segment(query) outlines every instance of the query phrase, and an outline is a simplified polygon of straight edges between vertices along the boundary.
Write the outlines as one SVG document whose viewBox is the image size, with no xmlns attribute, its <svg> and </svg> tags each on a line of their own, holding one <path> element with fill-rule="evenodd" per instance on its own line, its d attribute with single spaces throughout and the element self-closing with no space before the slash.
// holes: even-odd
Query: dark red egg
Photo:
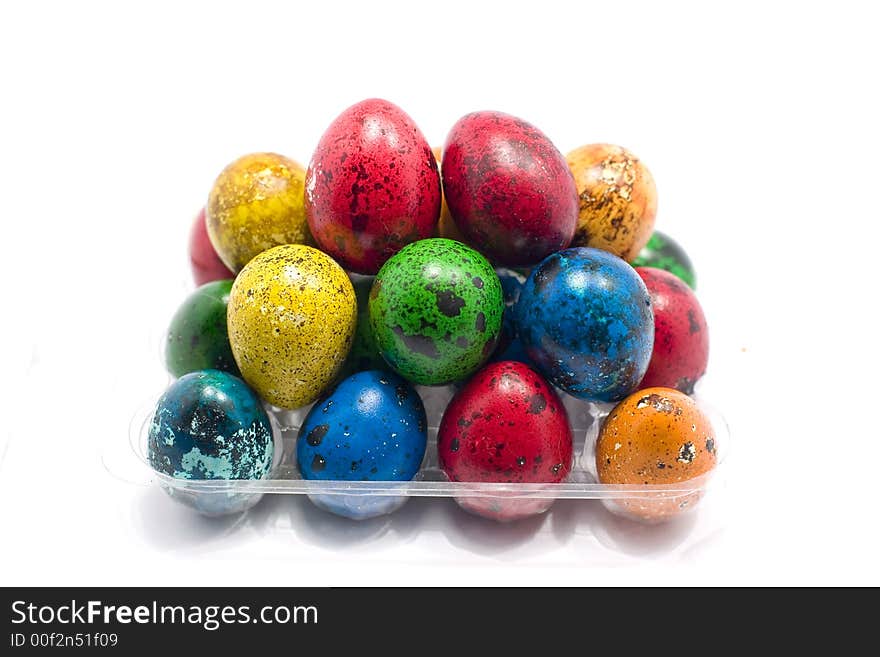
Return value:
<svg viewBox="0 0 880 657">
<path fill-rule="evenodd" d="M 536 264 L 549 254 L 567 247 L 572 239 L 577 225 L 579 205 L 575 182 L 564 157 L 541 131 L 523 120 L 500 112 L 482 111 L 466 115 L 455 124 L 449 134 L 444 148 L 441 169 L 445 198 L 456 225 L 463 235 L 495 263 L 508 266 L 526 266 Z"/>
<path fill-rule="evenodd" d="M 661 386 L 676 389 L 687 394 L 692 394 L 695 384 L 706 371 L 708 361 L 709 339 L 705 316 L 695 294 L 683 281 L 673 274 L 664 270 L 648 267 L 637 267 L 636 271 L 647 287 L 653 308 L 655 327 L 655 336 L 652 356 L 647 370 L 638 389 Z"/>
<path fill-rule="evenodd" d="M 430 237 L 435 233 L 441 206 L 441 191 L 438 166 L 430 147 L 418 127 L 408 115 L 392 103 L 379 99 L 369 99 L 353 105 L 337 117 L 323 135 L 312 157 L 306 176 L 305 204 L 309 228 L 319 246 L 345 268 L 358 273 L 375 275 L 385 261 L 409 243 Z"/>
<path fill-rule="evenodd" d="M 193 278 L 197 286 L 213 281 L 234 278 L 235 274 L 226 267 L 219 257 L 208 236 L 205 217 L 205 210 L 203 207 L 196 217 L 190 231 L 189 244 L 189 255 Z"/>
<path fill-rule="evenodd" d="M 444 412 L 437 438 L 439 464 L 449 479 L 455 482 L 556 483 L 563 481 L 571 470 L 573 454 L 572 435 L 564 406 L 554 391 L 540 375 L 523 363 L 511 360 L 489 364 L 470 379 L 455 395 Z M 552 503 L 552 499 L 527 498 L 523 499 L 505 499 L 501 497 L 458 497 L 457 502 L 467 510 L 499 520 L 511 520 L 545 511 Z"/>
</svg>

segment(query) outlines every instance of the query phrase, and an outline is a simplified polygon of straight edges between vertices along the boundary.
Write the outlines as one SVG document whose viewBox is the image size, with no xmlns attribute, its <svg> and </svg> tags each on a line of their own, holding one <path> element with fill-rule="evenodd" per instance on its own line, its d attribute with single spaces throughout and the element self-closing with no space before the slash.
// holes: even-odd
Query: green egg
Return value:
<svg viewBox="0 0 880 657">
<path fill-rule="evenodd" d="M 341 379 L 362 371 L 387 369 L 387 365 L 379 352 L 369 317 L 369 295 L 374 280 L 374 276 L 363 276 L 356 274 L 350 274 L 357 301 L 357 321 L 355 333 L 351 349 L 339 377 Z"/>
<path fill-rule="evenodd" d="M 668 271 L 683 281 L 692 289 L 696 289 L 696 274 L 690 259 L 684 249 L 671 237 L 659 231 L 655 231 L 635 259 L 631 263 L 633 267 L 652 267 Z"/>
<path fill-rule="evenodd" d="M 451 239 L 433 238 L 417 241 L 407 246 L 387 261 L 377 275 L 370 292 L 369 315 L 378 350 L 389 365 L 402 376 L 420 385 L 442 385 L 466 378 L 486 361 L 496 346 L 501 326 L 503 303 L 501 284 L 492 266 L 478 251 Z"/>
<path fill-rule="evenodd" d="M 206 369 L 217 369 L 240 377 L 239 371 L 232 354 L 227 329 L 227 310 L 232 280 L 220 280 L 207 283 L 197 289 L 184 301 L 175 314 L 168 330 L 165 354 L 166 368 L 174 377 L 180 377 L 188 373 Z"/>
</svg>

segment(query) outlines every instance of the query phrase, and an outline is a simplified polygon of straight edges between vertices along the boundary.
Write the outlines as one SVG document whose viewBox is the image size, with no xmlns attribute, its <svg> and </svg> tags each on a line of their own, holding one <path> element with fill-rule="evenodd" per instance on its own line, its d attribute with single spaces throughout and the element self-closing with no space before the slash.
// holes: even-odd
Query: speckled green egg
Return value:
<svg viewBox="0 0 880 657">
<path fill-rule="evenodd" d="M 387 366 L 378 349 L 369 316 L 369 295 L 375 277 L 350 274 L 357 301 L 357 326 L 351 349 L 343 367 L 340 378 L 346 378 L 356 373 L 371 370 L 387 370 Z"/>
<path fill-rule="evenodd" d="M 466 245 L 450 239 L 432 238 L 410 244 L 386 262 L 377 275 L 370 292 L 369 309 L 371 325 L 379 351 L 392 368 L 410 381 L 423 385 L 442 385 L 468 377 L 490 356 L 497 342 L 501 327 L 503 300 L 501 285 L 493 268 L 481 254 Z"/>
<path fill-rule="evenodd" d="M 176 312 L 169 327 L 165 352 L 166 369 L 175 377 L 180 377 L 188 373 L 208 369 L 220 370 L 239 376 L 239 371 L 232 354 L 227 331 L 227 306 L 233 281 L 228 279 L 209 282 L 195 290 L 183 303 Z"/>
<path fill-rule="evenodd" d="M 246 265 L 236 278 L 231 291 L 227 314 L 229 338 L 235 360 L 245 380 L 262 398 L 278 407 L 292 409 L 313 402 L 337 376 L 350 350 L 356 322 L 356 302 L 354 290 L 347 274 L 331 257 L 314 248 L 297 244 L 276 246 L 258 255 Z"/>
</svg>

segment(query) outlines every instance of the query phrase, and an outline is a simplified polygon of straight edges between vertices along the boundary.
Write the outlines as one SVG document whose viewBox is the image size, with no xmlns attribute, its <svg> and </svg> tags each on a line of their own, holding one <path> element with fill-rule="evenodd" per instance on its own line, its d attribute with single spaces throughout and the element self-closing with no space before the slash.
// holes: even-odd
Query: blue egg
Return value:
<svg viewBox="0 0 880 657">
<path fill-rule="evenodd" d="M 496 362 L 513 360 L 532 365 L 531 361 L 526 353 L 524 346 L 518 334 L 515 318 L 515 306 L 519 298 L 526 277 L 516 271 L 505 268 L 497 268 L 496 272 L 502 285 L 504 308 L 501 331 L 499 335 L 498 344 L 489 362 Z"/>
<path fill-rule="evenodd" d="M 425 453 L 427 438 L 427 419 L 424 405 L 416 390 L 407 382 L 395 374 L 376 370 L 370 370 L 355 374 L 345 379 L 313 406 L 300 429 L 296 445 L 299 470 L 304 479 L 354 481 L 408 481 L 417 473 Z M 347 517 L 361 519 L 387 513 L 401 505 L 406 498 L 397 496 L 375 496 L 353 493 L 344 495 L 311 495 L 312 500 L 321 507 Z"/>
<path fill-rule="evenodd" d="M 647 288 L 632 267 L 621 259 L 605 251 L 593 248 L 571 248 L 550 255 L 533 269 L 521 292 L 515 311 L 518 332 L 527 353 L 542 374 L 557 387 L 578 398 L 606 402 L 620 400 L 637 388 L 650 362 L 654 338 L 654 319 Z"/>
<path fill-rule="evenodd" d="M 270 422 L 258 396 L 239 378 L 219 370 L 202 370 L 185 375 L 173 383 L 160 398 L 149 428 L 148 443 L 148 459 L 154 470 L 176 479 L 195 480 L 233 480 L 266 478 L 272 466 L 274 444 Z M 241 511 L 257 502 L 260 495 L 225 492 L 197 492 L 167 484 L 163 487 L 174 497 L 204 513 L 214 515 Z"/>
</svg>

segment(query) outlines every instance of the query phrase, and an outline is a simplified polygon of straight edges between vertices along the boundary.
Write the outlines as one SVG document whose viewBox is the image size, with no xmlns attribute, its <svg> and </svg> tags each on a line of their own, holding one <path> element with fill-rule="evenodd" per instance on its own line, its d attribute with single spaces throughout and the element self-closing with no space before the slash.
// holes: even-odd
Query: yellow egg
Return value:
<svg viewBox="0 0 880 657">
<path fill-rule="evenodd" d="M 467 243 L 466 239 L 457 228 L 452 217 L 446 202 L 445 193 L 441 197 L 441 213 L 438 221 L 437 230 L 437 236 L 442 238 L 453 239 L 463 243 Z M 441 152 L 441 147 L 433 147 L 432 151 L 439 167 L 442 160 Z"/>
<path fill-rule="evenodd" d="M 571 246 L 586 246 L 606 250 L 630 262 L 637 256 L 652 235 L 657 209 L 657 194 L 653 177 L 645 165 L 633 154 L 622 147 L 608 144 L 592 144 L 579 147 L 568 154 L 566 159 L 575 181 L 579 197 L 579 215 L 577 228 Z"/>
<path fill-rule="evenodd" d="M 356 324 L 356 299 L 353 287 L 345 271 L 330 257 L 317 249 L 303 245 L 281 245 L 264 252 L 251 260 L 237 276 L 231 290 L 227 314 L 228 332 L 234 358 L 244 378 L 262 398 L 278 407 L 292 409 L 313 402 L 339 372 L 350 350 Z"/>
<path fill-rule="evenodd" d="M 215 181 L 206 208 L 206 223 L 210 239 L 222 261 L 232 271 L 237 272 L 259 253 L 281 244 L 313 244 L 308 228 L 304 205 L 304 191 L 305 169 L 295 161 L 275 153 L 256 153 L 243 156 L 226 167 Z"/>
</svg>

